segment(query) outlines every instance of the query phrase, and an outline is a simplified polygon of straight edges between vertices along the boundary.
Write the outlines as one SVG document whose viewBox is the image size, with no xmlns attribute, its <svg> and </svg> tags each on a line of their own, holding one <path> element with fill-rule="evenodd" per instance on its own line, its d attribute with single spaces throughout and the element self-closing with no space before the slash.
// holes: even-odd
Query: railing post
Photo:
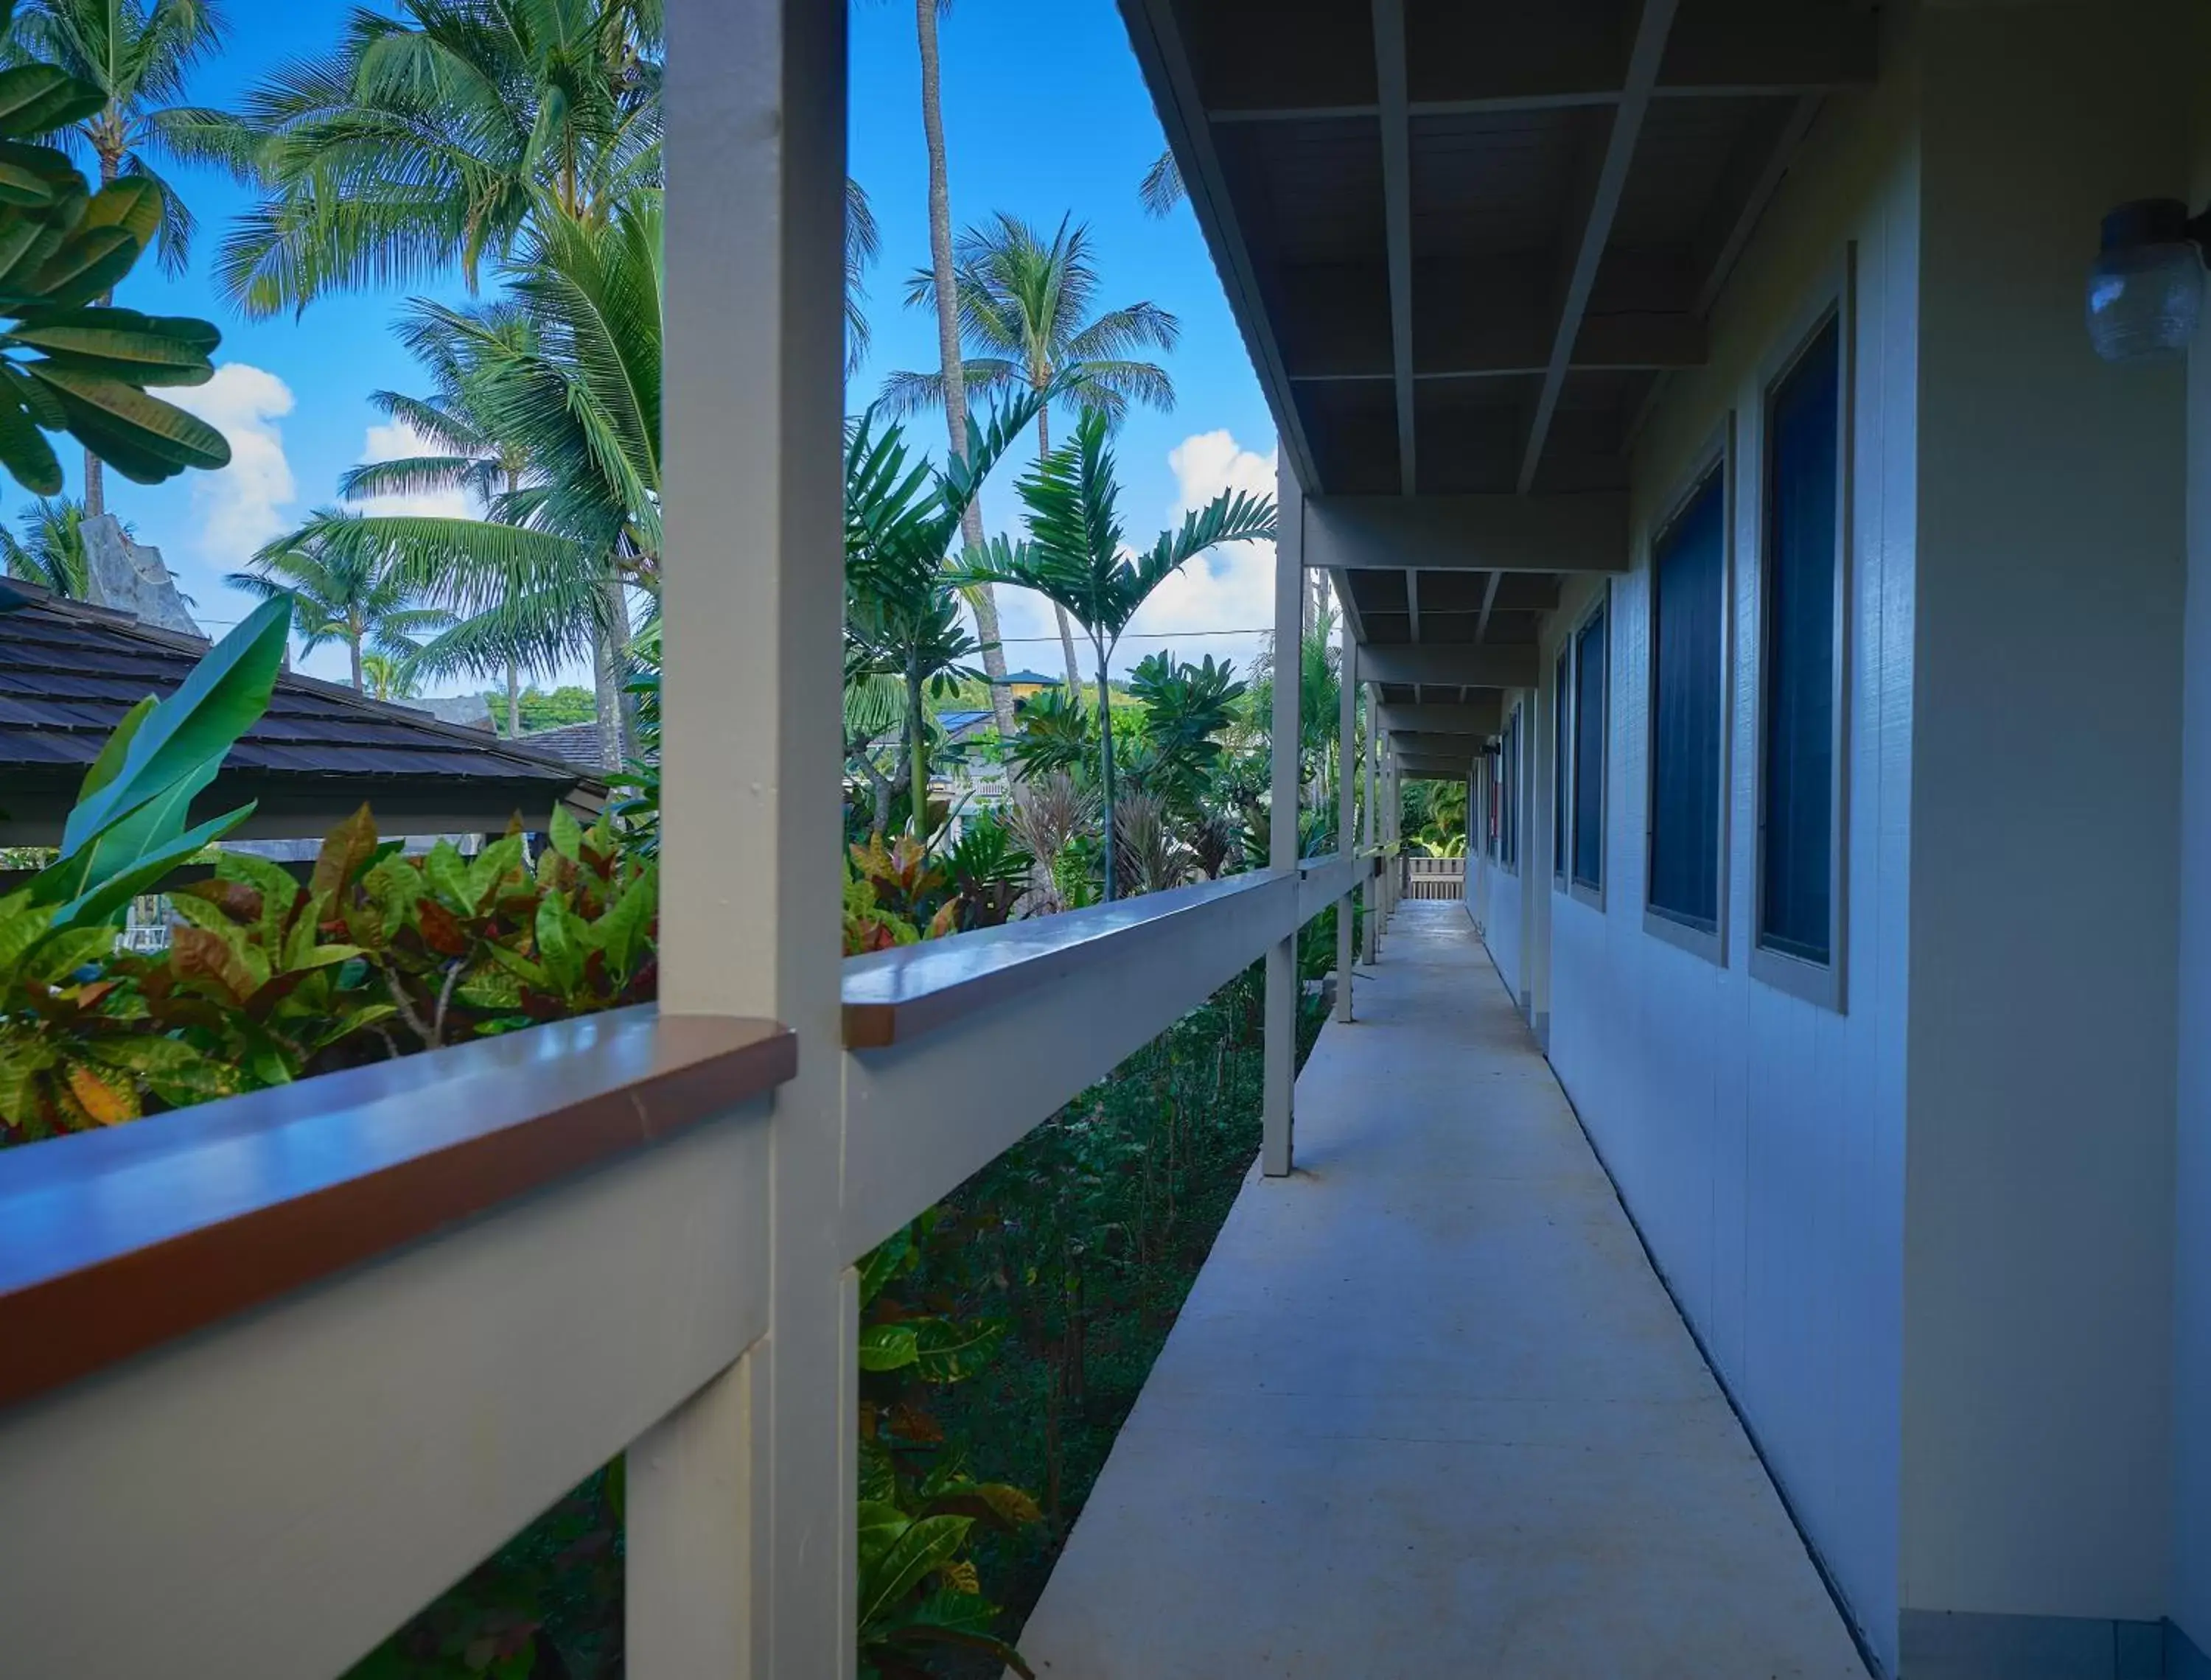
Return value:
<svg viewBox="0 0 2211 1680">
<path fill-rule="evenodd" d="M 1345 858 L 1355 857 L 1358 848 L 1354 821 L 1355 688 L 1358 652 L 1348 612 L 1341 614 L 1340 632 L 1338 795 L 1337 850 Z M 1353 1017 L 1354 915 L 1352 899 L 1348 894 L 1336 904 L 1336 990 L 1335 1012 L 1338 1022 L 1349 1024 Z"/>
<path fill-rule="evenodd" d="M 1299 863 L 1300 773 L 1299 701 L 1305 590 L 1302 560 L 1303 489 L 1286 454 L 1278 468 L 1278 534 L 1275 548 L 1275 673 L 1271 726 L 1270 867 L 1294 875 Z M 1295 925 L 1267 952 L 1263 1027 L 1263 1135 L 1262 1167 L 1266 1176 L 1284 1176 L 1293 1169 L 1293 1104 L 1299 977 L 1296 958 L 1299 929 Z"/>
<path fill-rule="evenodd" d="M 671 0 L 666 63 L 666 310 L 668 341 L 684 347 L 666 368 L 663 900 L 682 909 L 662 921 L 661 1007 L 777 1018 L 796 1030 L 803 1046 L 798 1076 L 778 1093 L 771 1119 L 769 1333 L 630 1448 L 627 1487 L 627 1661 L 632 1680 L 849 1680 L 855 1671 L 857 1307 L 839 1246 L 843 1128 L 839 987 L 839 744 L 843 233 L 846 121 L 845 9 L 803 0 Z M 681 1313 L 683 1302 L 655 1302 L 638 1310 Z"/>
<path fill-rule="evenodd" d="M 1378 844 L 1377 787 L 1377 735 L 1379 716 L 1379 688 L 1375 683 L 1366 684 L 1366 723 L 1362 741 L 1362 770 L 1365 815 L 1364 843 L 1370 849 Z M 1365 914 L 1365 961 L 1371 966 L 1378 960 L 1381 916 L 1379 873 L 1367 876 L 1361 887 Z"/>
</svg>

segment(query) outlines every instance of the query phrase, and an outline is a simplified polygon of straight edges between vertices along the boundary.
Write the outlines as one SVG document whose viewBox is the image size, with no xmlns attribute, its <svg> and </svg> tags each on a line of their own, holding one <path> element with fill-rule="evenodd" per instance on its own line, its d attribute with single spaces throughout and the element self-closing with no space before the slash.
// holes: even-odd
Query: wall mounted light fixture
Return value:
<svg viewBox="0 0 2211 1680">
<path fill-rule="evenodd" d="M 2202 316 L 2206 280 L 2202 251 L 2211 235 L 2211 210 L 2191 219 L 2184 202 L 2149 198 L 2123 204 L 2103 217 L 2100 249 L 2088 275 L 2086 295 L 2087 330 L 2098 356 L 2112 363 L 2173 358 L 2184 352 Z"/>
</svg>

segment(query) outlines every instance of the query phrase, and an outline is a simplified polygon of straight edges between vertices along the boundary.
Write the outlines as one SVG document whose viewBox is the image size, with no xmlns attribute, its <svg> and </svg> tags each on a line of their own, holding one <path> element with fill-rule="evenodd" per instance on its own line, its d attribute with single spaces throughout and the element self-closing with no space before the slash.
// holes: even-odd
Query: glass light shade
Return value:
<svg viewBox="0 0 2211 1680">
<path fill-rule="evenodd" d="M 2148 245 L 2101 253 L 2092 267 L 2086 292 L 2088 332 L 2097 354 L 2108 362 L 2123 362 L 2176 356 L 2184 351 L 2198 327 L 2202 311 L 2205 281 L 2203 265 L 2192 242 Z"/>
<path fill-rule="evenodd" d="M 2206 282 L 2202 261 L 2185 205 L 2176 200 L 2150 199 L 2119 205 L 2103 219 L 2100 251 L 2091 269 L 2086 291 L 2087 321 L 2092 344 L 2103 360 L 2122 362 L 2174 357 L 2184 352 L 2200 322 Z"/>
</svg>

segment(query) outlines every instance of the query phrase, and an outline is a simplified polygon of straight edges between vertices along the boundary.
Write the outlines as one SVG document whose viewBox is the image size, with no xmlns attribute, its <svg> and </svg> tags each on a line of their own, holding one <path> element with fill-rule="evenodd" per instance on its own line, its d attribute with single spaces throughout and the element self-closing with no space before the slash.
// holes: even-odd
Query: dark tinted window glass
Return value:
<svg viewBox="0 0 2211 1680">
<path fill-rule="evenodd" d="M 1604 615 L 1601 611 L 1578 633 L 1576 639 L 1572 865 L 1574 881 L 1593 886 L 1602 885 L 1606 680 L 1606 630 Z"/>
<path fill-rule="evenodd" d="M 1816 962 L 1829 961 L 1832 801 L 1834 608 L 1838 507 L 1839 329 L 1831 322 L 1777 392 L 1772 403 L 1766 517 L 1764 783 L 1761 941 L 1775 949 Z"/>
<path fill-rule="evenodd" d="M 1570 742 L 1566 725 L 1567 709 L 1570 702 L 1570 651 L 1562 648 L 1556 661 L 1551 720 L 1553 757 L 1553 848 L 1552 867 L 1554 876 L 1563 879 L 1566 872 L 1568 835 L 1567 813 L 1567 778 L 1570 762 Z"/>
<path fill-rule="evenodd" d="M 1723 474 L 1715 472 L 1662 537 L 1654 553 L 1654 663 L 1651 731 L 1653 801 L 1650 894 L 1651 907 L 1703 929 L 1717 929 L 1718 908 L 1722 638 L 1725 512 Z"/>
</svg>

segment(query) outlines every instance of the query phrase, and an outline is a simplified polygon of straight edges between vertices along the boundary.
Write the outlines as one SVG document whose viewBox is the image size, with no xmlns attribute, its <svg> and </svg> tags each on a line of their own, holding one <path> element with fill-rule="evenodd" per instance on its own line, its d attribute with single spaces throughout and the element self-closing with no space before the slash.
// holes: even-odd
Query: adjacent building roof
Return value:
<svg viewBox="0 0 2211 1680">
<path fill-rule="evenodd" d="M 512 743 L 520 750 L 560 763 L 589 775 L 600 775 L 604 770 L 598 725 L 595 719 L 580 722 L 526 732 Z"/>
<path fill-rule="evenodd" d="M 471 728 L 441 722 L 420 712 L 367 699 L 348 688 L 289 673 L 280 675 L 269 711 L 239 742 L 194 814 L 212 814 L 253 800 L 258 807 L 242 837 L 313 837 L 367 801 L 385 833 L 499 831 L 516 812 L 539 826 L 554 803 L 565 801 L 589 813 L 600 804 L 605 789 L 582 772 Z M 0 584 L 0 843 L 51 844 L 58 839 L 84 773 L 125 712 L 142 698 L 173 692 L 209 647 L 202 639 L 142 624 L 130 615 L 55 596 L 27 583 Z"/>
<path fill-rule="evenodd" d="M 1024 670 L 1009 674 L 1003 680 L 1009 686 L 1063 686 L 1063 679 L 1041 674 L 1033 670 Z"/>
</svg>

